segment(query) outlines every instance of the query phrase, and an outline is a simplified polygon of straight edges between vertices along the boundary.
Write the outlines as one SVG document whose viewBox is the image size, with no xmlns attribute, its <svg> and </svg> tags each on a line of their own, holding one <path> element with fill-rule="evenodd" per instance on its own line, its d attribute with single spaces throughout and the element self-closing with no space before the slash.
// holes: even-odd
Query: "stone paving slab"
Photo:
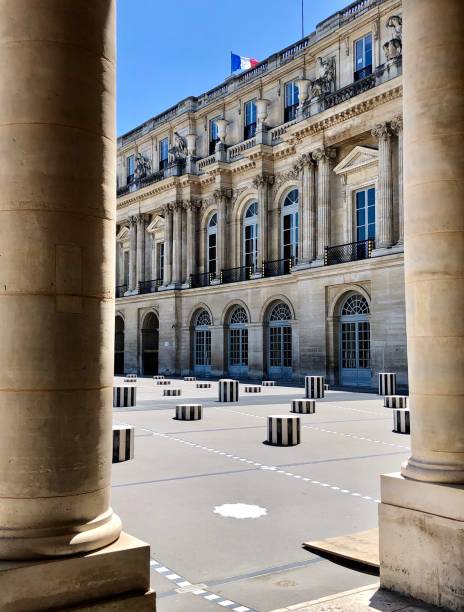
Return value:
<svg viewBox="0 0 464 612">
<path fill-rule="evenodd" d="M 305 542 L 304 547 L 311 552 L 319 553 L 320 552 L 328 554 L 336 558 L 346 559 L 352 561 L 373 567 L 379 568 L 379 537 L 378 528 L 374 528 L 366 531 L 329 538 L 324 540 Z"/>
</svg>

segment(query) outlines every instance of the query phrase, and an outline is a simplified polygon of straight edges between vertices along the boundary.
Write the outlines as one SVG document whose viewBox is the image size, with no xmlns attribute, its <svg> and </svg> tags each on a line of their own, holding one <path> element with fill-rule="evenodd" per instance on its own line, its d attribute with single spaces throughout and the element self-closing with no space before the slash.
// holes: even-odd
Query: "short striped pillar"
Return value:
<svg viewBox="0 0 464 612">
<path fill-rule="evenodd" d="M 136 405 L 136 386 L 117 386 L 113 388 L 113 407 L 132 407 Z"/>
<path fill-rule="evenodd" d="M 262 386 L 268 387 L 273 386 L 275 386 L 275 381 L 262 381 Z"/>
<path fill-rule="evenodd" d="M 393 409 L 393 431 L 397 433 L 401 433 L 410 434 L 410 413 L 408 409 Z"/>
<path fill-rule="evenodd" d="M 218 385 L 218 392 L 219 390 L 218 399 L 219 402 L 239 402 L 239 383 L 237 380 L 229 379 L 220 379 Z"/>
<path fill-rule="evenodd" d="M 134 426 L 118 425 L 113 425 L 112 429 L 113 437 L 113 446 L 112 463 L 118 463 L 130 460 L 134 458 Z"/>
<path fill-rule="evenodd" d="M 193 382 L 197 380 L 198 379 L 194 376 L 185 376 L 183 380 L 187 382 Z"/>
<path fill-rule="evenodd" d="M 210 389 L 211 387 L 211 383 L 201 382 L 200 382 L 196 384 L 196 388 L 201 389 Z"/>
<path fill-rule="evenodd" d="M 176 420 L 202 420 L 202 404 L 181 404 L 176 406 Z"/>
<path fill-rule="evenodd" d="M 268 443 L 272 445 L 283 446 L 289 446 L 298 445 L 300 442 L 300 417 L 292 415 L 275 415 L 267 417 L 268 421 Z"/>
<path fill-rule="evenodd" d="M 168 389 L 163 389 L 163 396 L 180 396 L 181 394 L 181 389 L 177 388 L 170 388 Z"/>
<path fill-rule="evenodd" d="M 299 414 L 314 414 L 315 412 L 316 403 L 314 399 L 293 399 L 291 405 L 291 412 Z"/>
<path fill-rule="evenodd" d="M 389 395 L 396 395 L 396 373 L 379 373 L 379 378 L 378 395 L 384 396 Z"/>
<path fill-rule="evenodd" d="M 244 389 L 245 393 L 260 393 L 261 391 L 261 386 L 257 385 L 252 385 L 248 386 L 245 386 Z"/>
<path fill-rule="evenodd" d="M 325 378 L 322 376 L 305 376 L 305 394 L 306 398 L 311 399 L 317 399 L 324 398 L 324 392 Z"/>
<path fill-rule="evenodd" d="M 153 380 L 160 380 L 164 379 L 164 375 L 154 375 L 153 378 Z"/>
<path fill-rule="evenodd" d="M 132 380 L 136 381 L 137 379 L 137 374 L 125 374 L 125 379 Z"/>
<path fill-rule="evenodd" d="M 405 409 L 407 408 L 408 400 L 407 396 L 392 395 L 388 395 L 384 397 L 384 407 L 390 408 Z"/>
<path fill-rule="evenodd" d="M 162 379 L 158 379 L 155 381 L 157 385 L 170 385 L 171 383 L 171 381 L 169 380 Z"/>
<path fill-rule="evenodd" d="M 329 390 L 329 386 L 326 382 L 324 385 L 324 390 L 327 391 Z"/>
<path fill-rule="evenodd" d="M 137 382 L 137 378 L 135 378 L 125 377 L 123 381 L 123 382 L 128 383 L 136 384 Z"/>
</svg>

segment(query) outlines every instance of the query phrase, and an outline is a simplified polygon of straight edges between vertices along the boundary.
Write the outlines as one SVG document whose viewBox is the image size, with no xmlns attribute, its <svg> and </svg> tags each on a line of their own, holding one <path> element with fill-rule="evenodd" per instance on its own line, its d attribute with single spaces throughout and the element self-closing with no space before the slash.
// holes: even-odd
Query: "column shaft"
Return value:
<svg viewBox="0 0 464 612">
<path fill-rule="evenodd" d="M 268 261 L 268 213 L 269 191 L 269 184 L 273 181 L 273 177 L 265 176 L 257 176 L 254 181 L 254 185 L 258 191 L 258 249 L 257 268 L 260 270 L 264 261 Z"/>
<path fill-rule="evenodd" d="M 219 276 L 222 269 L 226 269 L 228 267 L 227 246 L 227 210 L 228 190 L 222 188 L 215 190 L 214 194 L 217 204 L 217 214 L 218 218 L 217 235 L 217 275 Z"/>
<path fill-rule="evenodd" d="M 313 163 L 309 155 L 303 155 L 300 161 L 301 182 L 300 193 L 301 207 L 300 236 L 299 240 L 300 246 L 300 262 L 311 262 L 315 257 L 315 229 L 316 224 L 315 211 L 314 172 Z"/>
<path fill-rule="evenodd" d="M 139 283 L 145 281 L 145 260 L 146 224 L 146 220 L 145 215 L 139 215 L 137 222 L 137 283 L 136 288 L 139 289 Z"/>
<path fill-rule="evenodd" d="M 173 241 L 173 216 L 172 207 L 168 206 L 165 210 L 165 230 L 164 253 L 164 274 L 163 285 L 168 286 L 172 283 L 172 263 Z"/>
<path fill-rule="evenodd" d="M 398 244 L 403 244 L 404 240 L 404 195 L 403 172 L 403 127 L 402 116 L 398 116 L 392 121 L 392 126 L 396 133 L 398 138 Z"/>
<path fill-rule="evenodd" d="M 135 291 L 137 288 L 137 217 L 130 217 L 129 242 L 129 291 Z"/>
<path fill-rule="evenodd" d="M 317 160 L 318 168 L 317 199 L 317 259 L 324 260 L 325 251 L 325 247 L 330 245 L 330 238 L 331 234 L 330 221 L 330 159 L 334 157 L 334 152 L 328 149 L 321 149 L 313 153 L 313 158 Z"/>
<path fill-rule="evenodd" d="M 197 270 L 196 253 L 195 243 L 197 208 L 195 203 L 189 202 L 187 206 L 187 259 L 186 282 L 188 283 L 192 274 L 195 274 Z"/>
<path fill-rule="evenodd" d="M 385 123 L 377 125 L 371 133 L 379 139 L 378 172 L 378 179 L 376 209 L 376 248 L 388 248 L 392 246 L 393 240 L 393 203 L 392 180 L 391 145 L 391 131 L 389 125 Z"/>
<path fill-rule="evenodd" d="M 173 217 L 173 228 L 172 251 L 173 255 L 172 266 L 172 282 L 177 285 L 181 283 L 182 279 L 181 277 L 182 273 L 182 208 L 181 204 L 177 204 L 174 210 Z"/>
</svg>

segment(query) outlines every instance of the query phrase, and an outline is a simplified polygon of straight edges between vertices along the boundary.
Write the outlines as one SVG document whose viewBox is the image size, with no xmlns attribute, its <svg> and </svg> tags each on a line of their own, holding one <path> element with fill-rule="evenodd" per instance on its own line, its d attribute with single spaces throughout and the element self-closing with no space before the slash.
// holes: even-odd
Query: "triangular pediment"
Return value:
<svg viewBox="0 0 464 612">
<path fill-rule="evenodd" d="M 378 163 L 378 149 L 362 146 L 356 146 L 334 169 L 335 174 L 346 174 L 364 167 Z"/>
<path fill-rule="evenodd" d="M 126 226 L 122 226 L 116 237 L 116 240 L 122 242 L 128 239 L 129 237 L 129 228 Z"/>
<path fill-rule="evenodd" d="M 153 219 L 148 226 L 146 231 L 150 233 L 153 233 L 163 228 L 164 228 L 165 222 L 164 218 L 158 215 L 153 218 Z"/>
</svg>

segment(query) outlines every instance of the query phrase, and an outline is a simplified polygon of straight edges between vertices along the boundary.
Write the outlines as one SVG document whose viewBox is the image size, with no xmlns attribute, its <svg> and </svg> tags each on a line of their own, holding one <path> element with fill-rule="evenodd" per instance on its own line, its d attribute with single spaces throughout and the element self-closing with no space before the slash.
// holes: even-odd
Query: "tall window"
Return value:
<svg viewBox="0 0 464 612">
<path fill-rule="evenodd" d="M 197 315 L 195 320 L 194 339 L 194 369 L 198 372 L 204 372 L 209 370 L 211 365 L 211 333 L 210 329 L 211 323 L 211 319 L 209 313 L 205 310 L 200 310 Z"/>
<path fill-rule="evenodd" d="M 124 276 L 123 280 L 123 284 L 128 286 L 129 280 L 129 262 L 130 256 L 128 248 L 127 250 L 124 250 L 123 257 L 123 272 Z"/>
<path fill-rule="evenodd" d="M 208 224 L 207 233 L 207 256 L 208 272 L 216 276 L 217 270 L 217 213 L 214 213 L 211 218 Z"/>
<path fill-rule="evenodd" d="M 157 244 L 157 255 L 156 253 L 157 259 L 157 278 L 162 280 L 164 277 L 164 244 L 165 243 L 161 242 Z"/>
<path fill-rule="evenodd" d="M 257 118 L 257 110 L 255 101 L 250 101 L 245 104 L 244 109 L 244 139 L 246 140 L 255 136 L 256 132 Z"/>
<path fill-rule="evenodd" d="M 216 144 L 219 140 L 217 123 L 216 122 L 219 117 L 217 117 L 209 121 L 209 154 L 211 155 L 215 152 Z"/>
<path fill-rule="evenodd" d="M 269 373 L 278 378 L 284 378 L 291 375 L 292 361 L 292 328 L 290 322 L 292 318 L 290 308 L 283 302 L 279 302 L 271 310 L 268 323 L 269 327 Z"/>
<path fill-rule="evenodd" d="M 248 318 L 245 309 L 241 306 L 236 306 L 230 317 L 229 324 L 229 373 L 236 375 L 245 375 L 248 367 L 248 328 L 247 330 Z"/>
<path fill-rule="evenodd" d="M 296 113 L 299 102 L 299 91 L 296 82 L 292 81 L 285 84 L 284 103 L 284 123 L 292 120 L 296 118 Z"/>
<path fill-rule="evenodd" d="M 127 175 L 127 183 L 129 183 L 134 180 L 135 174 L 135 155 L 131 155 L 126 158 Z"/>
<path fill-rule="evenodd" d="M 298 258 L 299 224 L 299 193 L 297 189 L 293 189 L 285 198 L 282 209 L 282 219 L 281 242 L 282 246 L 281 253 L 282 259 Z"/>
<path fill-rule="evenodd" d="M 159 146 L 159 169 L 162 170 L 166 167 L 168 163 L 169 151 L 169 138 L 165 138 L 160 141 Z"/>
<path fill-rule="evenodd" d="M 370 345 L 370 333 L 369 306 L 366 299 L 358 294 L 351 294 L 345 301 L 340 310 L 340 362 L 341 384 L 357 386 L 369 386 L 371 382 Z"/>
<path fill-rule="evenodd" d="M 356 241 L 363 241 L 369 239 L 375 239 L 375 187 L 370 187 L 356 192 L 355 196 L 356 200 Z"/>
<path fill-rule="evenodd" d="M 370 32 L 362 38 L 355 41 L 354 45 L 355 47 L 355 65 L 354 80 L 356 81 L 369 76 L 372 72 L 372 36 Z"/>
<path fill-rule="evenodd" d="M 258 202 L 254 202 L 249 205 L 245 213 L 243 224 L 243 243 L 244 247 L 243 250 L 244 258 L 243 265 L 254 268 L 257 266 L 258 252 Z"/>
</svg>

